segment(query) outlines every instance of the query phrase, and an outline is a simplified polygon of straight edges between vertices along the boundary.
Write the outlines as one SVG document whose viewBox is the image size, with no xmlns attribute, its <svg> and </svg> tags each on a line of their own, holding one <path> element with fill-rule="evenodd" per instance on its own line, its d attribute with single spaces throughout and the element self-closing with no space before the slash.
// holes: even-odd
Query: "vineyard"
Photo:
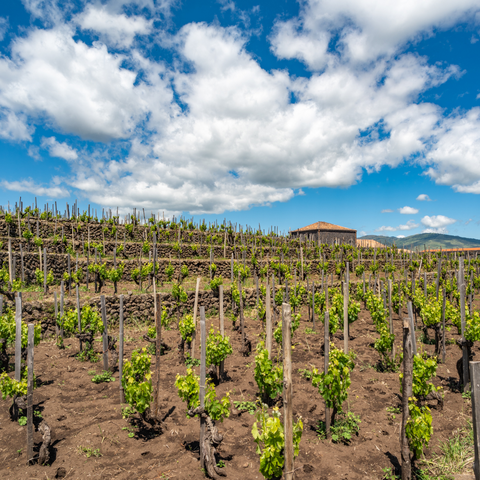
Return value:
<svg viewBox="0 0 480 480">
<path fill-rule="evenodd" d="M 397 478 L 446 479 L 472 471 L 474 456 L 469 362 L 474 360 L 480 338 L 479 275 L 480 259 L 468 253 L 417 252 L 390 248 L 366 248 L 343 244 L 323 245 L 312 235 L 293 239 L 275 230 L 166 218 L 141 211 L 121 218 L 110 210 L 98 217 L 74 207 L 61 214 L 54 208 L 23 208 L 21 201 L 17 209 L 0 211 L 0 477 L 7 479 L 45 478 L 192 479 L 210 478 L 249 479 L 393 479 Z"/>
</svg>

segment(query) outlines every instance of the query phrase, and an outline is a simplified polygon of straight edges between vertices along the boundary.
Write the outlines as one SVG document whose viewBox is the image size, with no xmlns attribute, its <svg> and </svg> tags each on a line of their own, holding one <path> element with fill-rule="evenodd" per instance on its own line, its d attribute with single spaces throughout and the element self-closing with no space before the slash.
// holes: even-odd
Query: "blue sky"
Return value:
<svg viewBox="0 0 480 480">
<path fill-rule="evenodd" d="M 36 197 L 41 205 L 55 201 L 61 207 L 78 199 L 80 206 L 118 207 L 123 214 L 134 207 L 156 212 L 247 224 L 267 228 L 274 224 L 284 232 L 321 220 L 357 229 L 359 233 L 405 236 L 426 231 L 480 238 L 479 196 L 480 190 L 480 2 L 471 0 L 375 0 L 235 1 L 117 0 L 81 1 L 27 0 L 1 3 L 0 16 L 0 204 L 14 203 L 20 195 L 27 205 Z"/>
</svg>

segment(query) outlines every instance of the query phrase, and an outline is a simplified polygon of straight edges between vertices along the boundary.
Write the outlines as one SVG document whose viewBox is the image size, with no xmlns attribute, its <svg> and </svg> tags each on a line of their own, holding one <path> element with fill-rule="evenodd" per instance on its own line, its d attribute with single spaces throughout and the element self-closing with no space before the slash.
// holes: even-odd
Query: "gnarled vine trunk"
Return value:
<svg viewBox="0 0 480 480">
<path fill-rule="evenodd" d="M 216 450 L 223 440 L 223 436 L 218 431 L 212 419 L 207 414 L 203 408 L 197 407 L 198 408 L 192 409 L 187 412 L 188 416 L 192 417 L 196 415 L 200 415 L 205 419 L 206 425 L 206 429 L 201 450 L 203 453 L 203 461 L 207 475 L 212 479 L 217 480 L 219 476 L 225 477 L 227 475 L 217 467 L 217 462 L 215 458 Z"/>
</svg>

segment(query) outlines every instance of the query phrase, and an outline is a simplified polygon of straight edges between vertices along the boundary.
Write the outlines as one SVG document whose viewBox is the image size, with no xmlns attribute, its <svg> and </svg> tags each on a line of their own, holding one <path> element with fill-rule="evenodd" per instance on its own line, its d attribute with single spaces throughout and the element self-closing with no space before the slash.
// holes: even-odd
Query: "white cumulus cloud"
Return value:
<svg viewBox="0 0 480 480">
<path fill-rule="evenodd" d="M 417 228 L 421 225 L 415 223 L 413 220 L 409 220 L 406 224 L 402 224 L 395 227 L 391 226 L 383 226 L 377 229 L 376 231 L 392 231 L 390 232 L 401 230 L 399 231 L 403 231 L 412 230 Z"/>
<path fill-rule="evenodd" d="M 105 42 L 114 46 L 125 47 L 129 47 L 133 42 L 136 35 L 148 35 L 152 28 L 153 20 L 147 20 L 141 16 L 129 16 L 109 11 L 105 5 L 88 5 L 86 9 L 75 18 L 83 30 L 90 30 L 98 33 Z"/>
<path fill-rule="evenodd" d="M 41 142 L 41 147 L 48 150 L 50 156 L 62 158 L 66 160 L 75 160 L 78 158 L 78 154 L 74 149 L 64 142 L 61 143 L 57 141 L 55 137 L 51 137 L 47 138 L 43 136 Z"/>
<path fill-rule="evenodd" d="M 431 201 L 430 197 L 426 194 L 421 194 L 415 199 L 418 201 Z"/>
<path fill-rule="evenodd" d="M 10 191 L 21 192 L 27 192 L 39 196 L 44 196 L 52 198 L 64 198 L 70 195 L 69 191 L 64 187 L 58 185 L 44 186 L 36 183 L 31 179 L 24 179 L 26 180 L 14 181 L 9 182 L 4 180 L 0 182 L 0 187 Z"/>
<path fill-rule="evenodd" d="M 412 214 L 416 214 L 420 211 L 417 209 L 412 207 L 406 206 L 399 208 L 398 210 L 400 214 L 406 214 L 410 215 Z"/>
<path fill-rule="evenodd" d="M 443 215 L 437 215 L 435 216 L 425 216 L 421 219 L 421 223 L 426 227 L 436 229 L 443 228 L 456 222 L 457 220 L 447 217 Z"/>
</svg>

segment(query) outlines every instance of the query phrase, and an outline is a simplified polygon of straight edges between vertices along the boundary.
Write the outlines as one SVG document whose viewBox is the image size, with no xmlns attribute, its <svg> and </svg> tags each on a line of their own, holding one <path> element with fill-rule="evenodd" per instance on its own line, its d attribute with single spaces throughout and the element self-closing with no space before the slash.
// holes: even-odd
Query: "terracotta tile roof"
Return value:
<svg viewBox="0 0 480 480">
<path fill-rule="evenodd" d="M 326 231 L 330 230 L 333 231 L 337 231 L 356 232 L 356 230 L 351 229 L 344 227 L 336 225 L 329 223 L 320 221 L 304 227 L 303 227 L 293 231 L 294 232 L 299 232 L 315 230 Z"/>
</svg>

